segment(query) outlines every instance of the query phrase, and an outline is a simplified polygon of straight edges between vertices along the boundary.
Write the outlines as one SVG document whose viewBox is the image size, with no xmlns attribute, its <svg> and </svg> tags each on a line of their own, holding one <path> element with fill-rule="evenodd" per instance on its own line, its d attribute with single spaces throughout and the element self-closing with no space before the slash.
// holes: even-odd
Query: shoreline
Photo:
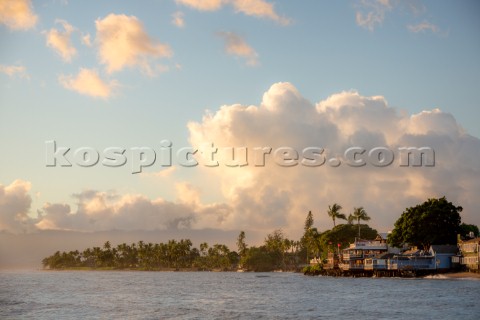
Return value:
<svg viewBox="0 0 480 320">
<path fill-rule="evenodd" d="M 480 280 L 480 273 L 464 271 L 460 272 L 440 273 L 435 275 L 429 276 L 426 278 L 437 279 L 463 279 Z"/>
<path fill-rule="evenodd" d="M 278 271 L 268 271 L 262 272 L 248 271 L 226 270 L 200 270 L 192 268 L 183 268 L 176 270 L 173 268 L 168 268 L 152 270 L 133 269 L 121 269 L 97 268 L 99 269 L 91 268 L 67 268 L 63 269 L 38 269 L 38 271 L 56 271 L 60 272 L 65 271 L 78 271 L 83 272 L 94 271 L 106 272 L 110 271 L 143 272 L 199 272 L 234 273 L 238 272 L 241 273 L 243 272 L 248 273 L 278 273 Z M 418 277 L 416 278 L 429 279 L 459 279 L 476 280 L 480 280 L 480 273 L 471 272 L 465 271 L 459 272 L 453 272 L 441 273 L 429 275 L 422 277 Z M 287 273 L 302 273 L 297 271 L 281 271 Z M 388 277 L 378 277 L 381 278 L 390 278 Z"/>
</svg>

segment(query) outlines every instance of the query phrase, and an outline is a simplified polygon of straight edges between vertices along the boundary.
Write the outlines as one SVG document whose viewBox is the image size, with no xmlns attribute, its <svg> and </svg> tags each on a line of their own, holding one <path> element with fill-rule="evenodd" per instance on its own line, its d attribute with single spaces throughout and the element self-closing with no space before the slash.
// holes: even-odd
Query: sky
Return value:
<svg viewBox="0 0 480 320">
<path fill-rule="evenodd" d="M 367 0 L 354 1 L 186 0 L 102 1 L 45 0 L 0 0 L 0 233 L 23 235 L 52 231 L 73 232 L 150 231 L 204 231 L 268 233 L 280 227 L 291 239 L 300 237 L 307 212 L 313 211 L 316 228 L 326 230 L 333 226 L 326 212 L 330 204 L 340 203 L 346 215 L 362 205 L 372 219 L 369 224 L 382 232 L 389 231 L 404 209 L 434 197 L 444 197 L 463 208 L 462 222 L 480 224 L 480 138 L 478 94 L 480 90 L 480 4 L 476 1 L 423 1 Z M 435 165 L 402 166 L 399 147 L 429 148 L 434 151 Z M 350 148 L 362 148 L 365 166 L 352 166 L 344 152 Z M 316 163 L 309 162 L 307 147 L 317 149 Z M 228 160 L 233 147 L 239 157 L 235 163 Z M 185 166 L 190 158 L 199 163 L 195 166 Z M 265 155 L 254 148 L 272 148 Z M 394 155 L 391 163 L 378 163 Z M 247 161 L 242 161 L 242 151 L 247 151 Z"/>
</svg>

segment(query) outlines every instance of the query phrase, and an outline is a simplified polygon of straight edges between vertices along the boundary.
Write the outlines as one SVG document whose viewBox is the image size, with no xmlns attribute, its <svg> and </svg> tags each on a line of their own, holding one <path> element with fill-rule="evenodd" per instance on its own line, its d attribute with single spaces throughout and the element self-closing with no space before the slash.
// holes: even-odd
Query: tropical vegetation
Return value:
<svg viewBox="0 0 480 320">
<path fill-rule="evenodd" d="M 266 236 L 262 245 L 256 246 L 248 246 L 246 232 L 240 231 L 236 242 L 237 250 L 232 250 L 223 244 L 200 243 L 198 248 L 194 247 L 190 239 L 170 240 L 165 243 L 146 243 L 142 241 L 130 244 L 123 243 L 114 246 L 108 241 L 101 247 L 88 248 L 82 251 L 57 252 L 41 260 L 45 269 L 89 269 L 166 270 L 204 270 L 231 271 L 239 269 L 250 271 L 299 270 L 314 258 L 321 262 L 325 260 L 329 252 L 335 252 L 345 248 L 358 237 L 367 240 L 375 239 L 378 234 L 376 230 L 361 222 L 371 220 L 364 207 L 355 207 L 347 217 L 341 212 L 342 206 L 336 203 L 328 206 L 327 214 L 333 221 L 334 228 L 321 232 L 315 227 L 313 214 L 310 210 L 305 218 L 303 235 L 298 241 L 289 239 L 280 228 Z M 454 205 L 443 197 L 439 199 L 430 199 L 422 204 L 406 209 L 395 224 L 395 228 L 388 237 L 388 241 L 391 245 L 399 247 L 406 243 L 426 249 L 432 244 L 456 244 L 457 233 L 463 238 L 479 235 L 478 226 L 461 223 L 460 214 L 462 208 Z M 335 224 L 338 219 L 347 220 L 345 224 Z"/>
</svg>

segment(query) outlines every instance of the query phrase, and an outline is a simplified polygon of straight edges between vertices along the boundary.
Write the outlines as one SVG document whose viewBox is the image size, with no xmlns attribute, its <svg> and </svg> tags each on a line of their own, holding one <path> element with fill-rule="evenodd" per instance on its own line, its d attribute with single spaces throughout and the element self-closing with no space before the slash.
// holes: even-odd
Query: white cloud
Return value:
<svg viewBox="0 0 480 320">
<path fill-rule="evenodd" d="M 27 72 L 25 67 L 21 65 L 0 65 L 0 72 L 5 74 L 9 76 L 10 77 L 15 77 L 29 79 L 30 77 Z"/>
<path fill-rule="evenodd" d="M 110 14 L 104 18 L 96 20 L 96 31 L 97 29 L 96 41 L 99 46 L 99 58 L 101 63 L 105 65 L 108 73 L 116 72 L 128 67 L 138 67 L 146 74 L 151 75 L 155 75 L 155 69 L 151 65 L 151 60 L 172 56 L 172 51 L 168 45 L 161 43 L 150 38 L 146 32 L 140 20 L 133 16 Z"/>
<path fill-rule="evenodd" d="M 178 11 L 172 14 L 172 24 L 180 28 L 183 28 L 185 25 L 184 17 L 184 13 L 180 11 Z"/>
<path fill-rule="evenodd" d="M 34 27 L 38 19 L 33 10 L 32 4 L 30 0 L 2 0 L 0 3 L 0 23 L 4 24 L 9 28 L 13 30 L 26 30 Z"/>
<path fill-rule="evenodd" d="M 33 222 L 36 222 L 28 216 L 32 200 L 29 194 L 31 186 L 29 182 L 21 180 L 16 180 L 9 185 L 5 186 L 0 184 L 0 231 L 3 231 L 15 233 L 25 232 L 33 230 Z"/>
<path fill-rule="evenodd" d="M 102 98 L 108 98 L 112 96 L 116 87 L 118 87 L 118 82 L 114 80 L 107 82 L 103 80 L 99 77 L 98 73 L 95 69 L 91 69 L 81 68 L 77 76 L 67 75 L 69 76 L 61 75 L 59 77 L 59 81 L 61 85 L 65 88 L 79 93 L 85 95 Z"/>
<path fill-rule="evenodd" d="M 291 21 L 284 17 L 279 16 L 276 12 L 273 4 L 264 0 L 176 0 L 177 3 L 202 11 L 215 11 L 221 9 L 223 5 L 231 4 L 236 12 L 240 12 L 246 15 L 269 19 L 284 25 L 288 25 Z"/>
<path fill-rule="evenodd" d="M 56 23 L 61 24 L 64 30 L 63 32 L 60 31 L 54 28 L 51 29 L 47 32 L 45 32 L 46 35 L 47 45 L 55 50 L 65 62 L 70 62 L 72 58 L 76 55 L 77 51 L 73 45 L 71 41 L 70 37 L 75 28 L 66 21 L 64 20 L 56 20 Z"/>
<path fill-rule="evenodd" d="M 224 40 L 225 44 L 225 50 L 228 54 L 246 59 L 246 65 L 254 66 L 258 64 L 258 55 L 254 49 L 249 45 L 246 42 L 242 37 L 237 34 L 233 32 L 219 32 L 218 35 Z"/>
<path fill-rule="evenodd" d="M 409 25 L 407 26 L 408 30 L 414 33 L 424 32 L 429 31 L 433 33 L 438 33 L 440 32 L 440 28 L 437 26 L 427 21 L 426 21 L 421 22 L 421 23 L 413 25 Z"/>
<path fill-rule="evenodd" d="M 326 213 L 328 205 L 338 201 L 348 215 L 354 207 L 364 206 L 372 219 L 372 225 L 377 226 L 382 230 L 389 230 L 405 208 L 423 202 L 428 198 L 445 196 L 456 204 L 464 207 L 464 221 L 480 224 L 476 209 L 480 206 L 480 167 L 477 160 L 480 156 L 480 140 L 465 133 L 452 116 L 437 109 L 410 116 L 404 115 L 388 105 L 383 96 L 364 97 L 355 91 L 341 92 L 315 104 L 305 99 L 291 83 L 276 83 L 266 92 L 259 106 L 230 105 L 221 107 L 218 111 L 206 114 L 201 122 L 189 122 L 190 142 L 194 147 L 213 142 L 220 150 L 225 146 L 249 147 L 249 165 L 241 168 L 231 168 L 221 164 L 226 162 L 219 151 L 220 166 L 213 169 L 200 165 L 198 169 L 209 176 L 208 191 L 221 193 L 232 209 L 224 217 L 223 224 L 224 228 L 253 228 L 268 230 L 281 227 L 291 234 L 299 234 L 302 222 L 309 209 L 314 212 L 317 225 L 322 229 L 331 228 L 331 222 Z M 319 167 L 307 167 L 300 165 L 287 168 L 276 165 L 273 154 L 267 154 L 265 167 L 255 167 L 253 148 L 265 146 L 275 149 L 284 146 L 292 147 L 300 153 L 307 147 L 325 148 L 326 163 Z M 344 150 L 358 145 L 369 150 L 375 147 L 387 147 L 395 152 L 395 162 L 390 166 L 381 168 L 370 165 L 359 168 L 349 167 L 343 158 Z M 399 167 L 398 147 L 432 147 L 436 153 L 435 167 Z M 338 155 L 343 163 L 338 167 L 331 167 L 327 160 Z M 218 181 L 218 189 L 214 189 L 214 181 Z"/>
</svg>

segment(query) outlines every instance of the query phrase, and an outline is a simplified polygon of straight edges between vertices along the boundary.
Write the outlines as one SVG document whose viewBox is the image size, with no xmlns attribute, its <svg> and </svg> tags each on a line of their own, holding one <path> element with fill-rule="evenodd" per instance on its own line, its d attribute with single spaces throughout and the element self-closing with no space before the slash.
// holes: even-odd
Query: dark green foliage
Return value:
<svg viewBox="0 0 480 320">
<path fill-rule="evenodd" d="M 375 239 L 378 233 L 377 230 L 371 228 L 365 224 L 356 225 L 348 224 L 340 224 L 335 227 L 331 230 L 326 231 L 320 235 L 320 242 L 325 251 L 332 250 L 336 250 L 339 243 L 342 249 L 346 247 L 351 243 L 353 243 L 358 235 L 358 229 L 360 226 L 362 237 L 362 239 L 369 240 Z"/>
<path fill-rule="evenodd" d="M 462 238 L 466 238 L 469 236 L 470 232 L 473 232 L 473 236 L 478 238 L 479 234 L 480 236 L 479 229 L 476 225 L 462 223 L 460 226 L 460 231 L 459 233 Z"/>
<path fill-rule="evenodd" d="M 264 245 L 259 247 L 252 247 L 248 249 L 245 255 L 242 259 L 241 263 L 244 268 L 250 271 L 263 272 L 272 271 L 276 269 L 277 259 L 276 253 L 269 251 Z"/>
<path fill-rule="evenodd" d="M 396 222 L 393 231 L 388 237 L 388 242 L 394 246 L 400 246 L 405 243 L 421 247 L 427 251 L 432 244 L 456 244 L 457 236 L 460 229 L 461 218 L 459 212 L 463 211 L 461 206 L 456 207 L 444 197 L 438 199 L 430 199 L 423 203 L 414 207 L 407 208 Z"/>
<path fill-rule="evenodd" d="M 88 248 L 81 253 L 77 251 L 63 252 L 61 253 L 57 251 L 54 255 L 44 258 L 42 263 L 45 268 L 55 269 L 78 268 L 109 269 L 130 269 L 149 270 L 190 268 L 199 262 L 202 257 L 198 249 L 192 247 L 192 242 L 188 239 L 183 239 L 179 241 L 170 240 L 166 243 L 145 243 L 142 241 L 128 245 L 124 243 L 112 248 L 108 241 L 104 244 L 103 248 L 98 247 Z M 206 256 L 208 261 L 208 268 L 230 269 L 234 263 L 239 259 L 224 245 L 214 245 L 208 252 Z"/>
</svg>

